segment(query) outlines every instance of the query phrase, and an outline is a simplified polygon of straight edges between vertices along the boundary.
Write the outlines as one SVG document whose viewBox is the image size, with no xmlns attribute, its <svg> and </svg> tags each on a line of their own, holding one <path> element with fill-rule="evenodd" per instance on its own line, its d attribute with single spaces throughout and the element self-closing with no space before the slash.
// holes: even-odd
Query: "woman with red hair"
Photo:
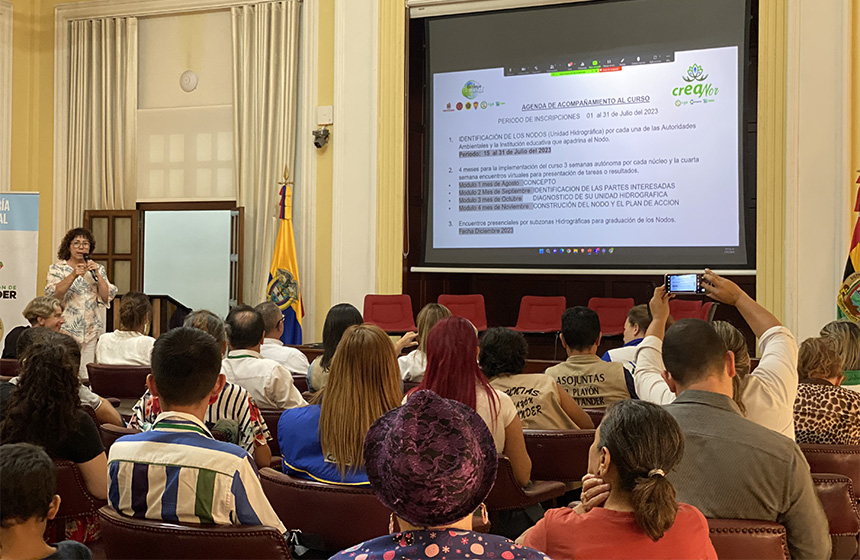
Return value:
<svg viewBox="0 0 860 560">
<path fill-rule="evenodd" d="M 512 400 L 508 395 L 491 387 L 478 365 L 477 358 L 479 352 L 477 330 L 467 319 L 452 316 L 441 320 L 430 331 L 426 344 L 427 364 L 422 382 L 415 390 L 430 390 L 442 397 L 460 402 L 474 409 L 490 429 L 498 452 L 503 453 L 510 459 L 516 480 L 524 487 L 528 484 L 531 472 L 531 462 L 526 449 L 521 423 Z"/>
</svg>

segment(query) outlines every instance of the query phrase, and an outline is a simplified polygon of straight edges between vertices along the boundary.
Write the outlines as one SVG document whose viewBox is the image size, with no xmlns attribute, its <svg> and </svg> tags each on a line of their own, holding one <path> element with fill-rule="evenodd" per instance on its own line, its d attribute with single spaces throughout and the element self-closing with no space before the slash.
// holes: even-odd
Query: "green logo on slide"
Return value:
<svg viewBox="0 0 860 560">
<path fill-rule="evenodd" d="M 687 71 L 687 75 L 682 77 L 686 82 L 703 81 L 707 79 L 709 75 L 703 75 L 704 72 L 703 67 L 697 64 L 693 64 L 693 65 L 689 67 Z"/>
<path fill-rule="evenodd" d="M 469 80 L 463 87 L 461 91 L 465 98 L 470 99 L 476 98 L 479 94 L 483 93 L 483 88 L 477 81 Z"/>
</svg>

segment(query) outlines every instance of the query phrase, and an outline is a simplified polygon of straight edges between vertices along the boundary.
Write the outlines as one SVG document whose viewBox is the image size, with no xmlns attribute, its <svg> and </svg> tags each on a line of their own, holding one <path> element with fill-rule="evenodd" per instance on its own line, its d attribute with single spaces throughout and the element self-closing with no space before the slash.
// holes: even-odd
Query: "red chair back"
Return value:
<svg viewBox="0 0 860 560">
<path fill-rule="evenodd" d="M 96 515 L 99 508 L 105 505 L 106 501 L 98 499 L 87 490 L 82 474 L 74 462 L 66 460 L 54 459 L 57 475 L 57 493 L 61 498 L 60 508 L 56 517 L 52 520 L 48 521 L 45 533 L 46 541 L 51 543 L 63 541 L 72 536 L 65 533 L 68 522 L 75 522 L 82 525 L 88 525 L 86 533 L 87 537 L 80 540 L 84 542 L 91 542 L 99 538 L 98 521 Z"/>
<path fill-rule="evenodd" d="M 527 429 L 523 431 L 528 454 L 532 461 L 532 477 L 541 480 L 550 480 L 566 482 L 579 482 L 583 476 L 587 473 L 589 448 L 594 440 L 596 430 L 533 430 Z"/>
<path fill-rule="evenodd" d="M 559 364 L 562 362 L 555 360 L 527 359 L 523 373 L 544 373 L 549 368 Z"/>
<path fill-rule="evenodd" d="M 0 359 L 0 376 L 8 378 L 12 378 L 18 376 L 18 361 L 15 359 L 10 359 Z"/>
<path fill-rule="evenodd" d="M 522 509 L 546 501 L 556 498 L 564 494 L 566 488 L 564 483 L 555 481 L 547 481 L 535 480 L 526 488 L 521 487 L 514 477 L 512 465 L 507 455 L 498 454 L 498 469 L 494 485 L 485 501 L 486 507 L 492 512 Z"/>
<path fill-rule="evenodd" d="M 587 408 L 583 408 L 584 412 L 588 414 L 592 420 L 595 428 L 599 426 L 606 413 L 605 409 Z"/>
<path fill-rule="evenodd" d="M 821 503 L 829 523 L 829 528 L 832 544 L 831 559 L 856 559 L 858 552 L 858 536 L 860 536 L 860 513 L 858 513 L 857 496 L 854 491 L 851 479 L 844 475 L 826 474 L 813 474 L 812 478 L 816 493 Z"/>
<path fill-rule="evenodd" d="M 308 390 L 307 378 L 307 374 L 300 374 L 292 373 L 293 382 L 295 387 L 301 392 L 303 393 Z"/>
<path fill-rule="evenodd" d="M 269 468 L 262 468 L 260 472 L 262 487 L 273 508 L 287 528 L 302 530 L 303 540 L 312 548 L 328 552 L 336 552 L 367 540 L 388 534 L 389 510 L 379 502 L 371 488 L 329 484 L 295 478 Z"/>
<path fill-rule="evenodd" d="M 134 518 L 122 515 L 109 506 L 104 506 L 97 512 L 101 523 L 106 557 L 115 560 L 152 559 L 196 560 L 203 558 L 214 560 L 225 560 L 239 558 L 277 559 L 287 560 L 292 558 L 286 541 L 276 528 L 264 526 L 227 526 L 175 523 Z"/>
<path fill-rule="evenodd" d="M 278 425 L 280 417 L 284 411 L 279 409 L 264 408 L 260 408 L 261 415 L 269 430 L 272 439 L 269 444 L 273 460 L 277 458 L 279 462 L 278 463 L 280 466 L 281 452 L 278 441 Z"/>
<path fill-rule="evenodd" d="M 106 398 L 111 397 L 123 399 L 138 399 L 146 392 L 146 378 L 150 371 L 150 366 L 109 365 L 90 363 L 86 366 L 88 371 L 90 387 L 95 393 Z"/>
<path fill-rule="evenodd" d="M 441 294 L 436 302 L 448 308 L 454 316 L 458 316 L 468 319 L 479 331 L 483 331 L 487 329 L 487 322 L 484 297 L 480 294 L 457 295 L 447 294 Z"/>
<path fill-rule="evenodd" d="M 544 333 L 561 331 L 561 317 L 566 307 L 566 300 L 564 296 L 552 296 L 548 297 L 536 296 L 524 296 L 521 300 L 517 322 L 514 330 L 521 332 L 539 332 Z"/>
<path fill-rule="evenodd" d="M 800 444 L 801 449 L 808 463 L 813 474 L 838 474 L 846 476 L 851 479 L 855 491 L 860 489 L 860 445 Z"/>
<path fill-rule="evenodd" d="M 785 527 L 777 523 L 753 520 L 719 519 L 708 519 L 710 539 L 720 560 L 747 560 L 751 558 L 763 560 L 789 560 L 790 556 L 787 544 L 787 540 Z"/>
<path fill-rule="evenodd" d="M 373 324 L 388 332 L 404 332 L 418 330 L 415 325 L 410 296 L 406 294 L 392 295 L 366 294 L 364 301 L 363 319 L 367 323 Z"/>
<path fill-rule="evenodd" d="M 703 302 L 700 300 L 683 300 L 673 299 L 669 301 L 670 315 L 676 320 L 690 318 L 701 319 L 703 312 Z"/>
<path fill-rule="evenodd" d="M 634 306 L 634 302 L 633 298 L 602 298 L 594 297 L 589 299 L 588 303 L 588 307 L 597 313 L 600 321 L 601 331 L 604 336 L 612 336 L 622 334 L 628 311 Z"/>
<path fill-rule="evenodd" d="M 139 433 L 139 429 L 127 427 L 122 427 L 110 424 L 101 424 L 99 427 L 100 437 L 105 448 L 105 452 L 108 453 L 110 448 L 115 441 L 121 437 L 128 435 Z"/>
<path fill-rule="evenodd" d="M 702 314 L 701 319 L 705 321 L 711 322 L 716 311 L 717 302 L 710 301 L 706 301 L 702 306 Z"/>
</svg>

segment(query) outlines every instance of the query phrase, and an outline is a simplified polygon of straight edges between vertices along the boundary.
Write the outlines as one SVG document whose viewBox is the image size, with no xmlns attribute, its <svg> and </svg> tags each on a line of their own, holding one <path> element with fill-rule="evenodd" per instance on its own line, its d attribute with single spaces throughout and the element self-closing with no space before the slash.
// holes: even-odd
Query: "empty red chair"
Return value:
<svg viewBox="0 0 860 560">
<path fill-rule="evenodd" d="M 363 318 L 365 322 L 375 325 L 387 332 L 404 332 L 418 330 L 415 325 L 410 296 L 405 294 L 395 295 L 366 294 L 364 301 Z"/>
<path fill-rule="evenodd" d="M 589 299 L 587 306 L 598 314 L 601 327 L 601 331 L 604 336 L 622 335 L 628 311 L 634 306 L 634 302 L 633 298 L 602 298 L 594 297 Z"/>
<path fill-rule="evenodd" d="M 669 301 L 670 315 L 676 320 L 688 318 L 702 319 L 703 309 L 703 302 L 700 300 L 683 300 L 673 299 Z"/>
<path fill-rule="evenodd" d="M 704 303 L 702 307 L 702 314 L 701 319 L 710 322 L 712 321 L 716 310 L 717 303 L 710 301 Z"/>
<path fill-rule="evenodd" d="M 566 307 L 566 300 L 564 296 L 553 296 L 549 297 L 535 296 L 522 296 L 517 322 L 514 330 L 521 332 L 539 332 L 544 333 L 561 331 L 561 317 Z"/>
<path fill-rule="evenodd" d="M 479 331 L 483 331 L 487 329 L 487 322 L 484 299 L 483 295 L 479 294 L 459 295 L 443 294 L 438 297 L 437 302 L 449 309 L 454 316 L 462 317 L 468 319 Z"/>
</svg>

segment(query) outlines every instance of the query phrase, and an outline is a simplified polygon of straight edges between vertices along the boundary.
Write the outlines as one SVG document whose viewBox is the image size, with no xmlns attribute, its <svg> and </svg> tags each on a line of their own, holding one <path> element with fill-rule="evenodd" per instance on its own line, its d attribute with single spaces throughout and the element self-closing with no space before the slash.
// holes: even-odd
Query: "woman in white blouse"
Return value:
<svg viewBox="0 0 860 560">
<path fill-rule="evenodd" d="M 140 365 L 149 366 L 151 362 L 151 353 L 155 339 L 147 335 L 152 311 L 151 303 L 145 294 L 138 292 L 129 292 L 122 297 L 120 307 L 120 327 L 115 331 L 101 335 L 97 344 L 95 356 L 97 363 L 111 365 Z"/>
<path fill-rule="evenodd" d="M 426 366 L 426 342 L 430 331 L 440 320 L 452 315 L 448 308 L 438 303 L 429 303 L 421 309 L 416 319 L 418 334 L 418 348 L 404 356 L 398 358 L 401 376 L 404 381 L 419 382 L 423 378 Z"/>
</svg>

